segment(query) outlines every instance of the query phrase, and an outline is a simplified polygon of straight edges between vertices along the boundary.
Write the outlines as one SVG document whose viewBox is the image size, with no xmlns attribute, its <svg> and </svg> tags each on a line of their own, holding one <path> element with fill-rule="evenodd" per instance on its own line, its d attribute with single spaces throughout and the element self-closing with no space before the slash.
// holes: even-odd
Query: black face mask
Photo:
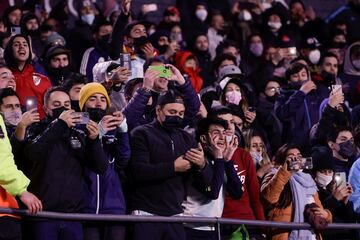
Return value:
<svg viewBox="0 0 360 240">
<path fill-rule="evenodd" d="M 330 86 L 330 85 L 334 85 L 336 82 L 336 78 L 335 74 L 330 73 L 325 71 L 323 71 L 322 70 L 321 75 L 325 83 Z"/>
<path fill-rule="evenodd" d="M 55 120 L 55 119 L 59 118 L 59 117 L 62 113 L 63 112 L 69 110 L 69 109 L 63 106 L 60 107 L 52 109 L 52 116 L 48 116 L 48 117 L 50 120 L 51 121 Z"/>
<path fill-rule="evenodd" d="M 28 30 L 26 31 L 27 35 L 29 35 L 31 37 L 39 37 L 40 35 L 40 30 L 38 29 L 34 30 Z"/>
<path fill-rule="evenodd" d="M 168 45 L 161 45 L 163 46 L 158 46 L 158 48 L 156 49 L 158 49 L 160 54 L 164 54 L 166 51 L 168 47 Z"/>
<path fill-rule="evenodd" d="M 266 98 L 269 102 L 274 103 L 275 103 L 275 102 L 279 95 L 277 94 L 272 95 L 274 96 L 266 96 Z"/>
<path fill-rule="evenodd" d="M 181 128 L 182 126 L 183 120 L 184 119 L 178 116 L 171 116 L 165 115 L 165 119 L 163 123 L 162 121 L 162 126 L 169 129 L 177 128 Z"/>
<path fill-rule="evenodd" d="M 49 75 L 50 80 L 57 85 L 61 85 L 66 78 L 70 75 L 71 71 L 71 69 L 69 65 L 68 66 L 57 68 L 49 68 L 47 71 Z"/>
<path fill-rule="evenodd" d="M 301 87 L 303 83 L 303 82 L 298 81 L 296 82 L 290 82 L 289 85 L 292 89 L 299 90 Z"/>
<path fill-rule="evenodd" d="M 93 121 L 99 123 L 102 119 L 106 114 L 106 110 L 103 110 L 99 108 L 86 108 L 86 112 L 90 113 L 89 114 L 89 118 Z"/>
<path fill-rule="evenodd" d="M 110 34 L 109 34 L 102 36 L 97 42 L 97 44 L 99 48 L 100 49 L 106 52 L 109 50 L 109 44 Z"/>
<path fill-rule="evenodd" d="M 148 37 L 146 36 L 140 36 L 142 37 L 134 38 L 133 39 L 133 44 L 134 48 L 138 50 L 139 49 L 144 45 L 149 42 Z"/>
<path fill-rule="evenodd" d="M 81 111 L 80 108 L 79 104 L 79 100 L 71 100 L 71 109 L 75 110 L 76 112 L 80 112 Z"/>
</svg>

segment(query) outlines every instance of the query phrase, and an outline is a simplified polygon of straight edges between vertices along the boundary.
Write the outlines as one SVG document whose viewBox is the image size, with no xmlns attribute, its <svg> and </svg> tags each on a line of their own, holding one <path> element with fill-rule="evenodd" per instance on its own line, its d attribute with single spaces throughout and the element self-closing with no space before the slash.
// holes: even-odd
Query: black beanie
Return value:
<svg viewBox="0 0 360 240">
<path fill-rule="evenodd" d="M 335 170 L 334 169 L 333 156 L 331 150 L 328 148 L 324 146 L 320 146 L 312 148 L 312 156 L 311 154 L 313 161 L 313 170 L 316 171 L 327 169 Z"/>
</svg>

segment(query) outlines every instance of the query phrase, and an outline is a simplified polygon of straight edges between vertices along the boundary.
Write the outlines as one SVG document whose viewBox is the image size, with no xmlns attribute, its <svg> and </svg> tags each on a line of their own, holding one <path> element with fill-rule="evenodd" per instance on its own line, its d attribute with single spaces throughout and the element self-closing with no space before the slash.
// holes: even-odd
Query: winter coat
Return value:
<svg viewBox="0 0 360 240">
<path fill-rule="evenodd" d="M 122 184 L 120 176 L 123 172 L 130 158 L 130 149 L 128 136 L 128 132 L 122 133 L 117 130 L 113 135 L 107 134 L 102 139 L 102 143 L 109 166 L 104 174 L 97 174 L 89 169 L 85 169 L 85 195 L 86 203 L 84 212 L 88 213 L 105 214 L 125 214 L 126 207 Z"/>
<path fill-rule="evenodd" d="M 16 68 L 10 68 L 15 78 L 16 82 L 16 91 L 19 97 L 21 105 L 25 106 L 27 97 L 35 96 L 37 98 L 38 106 L 38 111 L 42 119 L 46 116 L 43 108 L 44 102 L 44 95 L 47 90 L 51 87 L 51 83 L 49 79 L 45 76 L 35 72 L 33 67 L 31 64 L 27 64 L 22 71 Z"/>
<path fill-rule="evenodd" d="M 288 206 L 284 208 L 280 208 L 275 205 L 281 201 L 283 191 L 290 191 L 289 181 L 292 173 L 288 171 L 281 166 L 276 174 L 271 174 L 266 175 L 263 181 L 261 188 L 261 195 L 263 199 L 264 204 L 264 208 L 268 210 L 267 213 L 267 219 L 271 221 L 286 222 L 292 222 L 294 213 L 294 208 L 292 203 Z M 276 229 L 270 229 L 267 238 L 274 240 L 287 240 L 290 232 L 288 230 Z M 323 208 L 322 204 L 317 193 L 314 193 L 314 199 L 315 203 L 321 208 Z M 325 209 L 328 213 L 328 218 L 326 219 L 329 224 L 332 220 L 332 215 L 329 210 Z M 317 234 L 317 240 L 321 239 L 321 235 Z"/>
<path fill-rule="evenodd" d="M 153 214 L 163 216 L 172 216 L 183 212 L 182 203 L 186 195 L 185 188 L 185 181 L 188 174 L 193 174 L 202 179 L 205 186 L 210 186 L 213 175 L 210 165 L 208 164 L 201 170 L 194 168 L 185 173 L 175 172 L 174 161 L 179 157 L 184 155 L 189 149 L 198 147 L 198 145 L 193 137 L 185 131 L 179 128 L 166 129 L 157 121 L 155 120 L 151 123 L 136 127 L 131 133 L 131 146 L 132 154 L 130 164 L 130 170 L 133 180 L 133 184 L 131 198 L 131 209 L 144 211 Z"/>
<path fill-rule="evenodd" d="M 191 53 L 192 52 L 186 51 L 181 51 L 176 53 L 175 60 L 175 66 L 180 70 L 182 74 L 187 74 L 190 81 L 196 92 L 197 93 L 199 93 L 203 85 L 203 80 L 200 76 L 199 74 L 201 70 L 198 66 L 197 69 L 196 69 L 185 67 L 186 60 L 190 58 L 195 58 L 197 62 L 196 56 Z"/>
<path fill-rule="evenodd" d="M 15 164 L 13 155 L 3 119 L 1 115 L 0 116 L 0 172 L 0 207 L 5 208 L 18 208 L 18 204 L 14 196 L 19 196 L 26 191 L 29 184 L 29 179 L 19 170 Z M 0 219 L 4 216 L 9 216 L 18 218 L 17 216 L 6 214 L 0 214 Z"/>
<path fill-rule="evenodd" d="M 32 168 L 30 172 L 30 178 L 31 182 L 28 189 L 37 196 L 43 202 L 43 209 L 48 211 L 71 212 L 82 212 L 84 205 L 83 191 L 84 181 L 84 169 L 87 167 L 100 174 L 105 173 L 107 165 L 105 154 L 99 139 L 92 140 L 85 135 L 84 131 L 72 129 L 71 130 L 63 120 L 57 119 L 44 127 L 46 127 L 38 136 L 25 147 L 25 152 L 32 163 Z"/>
<path fill-rule="evenodd" d="M 279 96 L 275 104 L 275 114 L 283 124 L 283 142 L 291 142 L 296 144 L 304 148 L 309 147 L 309 132 L 313 125 L 318 122 L 319 118 L 319 108 L 321 103 L 326 97 L 326 89 L 318 88 L 312 91 L 307 95 L 303 92 L 299 90 L 295 90 L 286 88 L 282 88 Z"/>
</svg>

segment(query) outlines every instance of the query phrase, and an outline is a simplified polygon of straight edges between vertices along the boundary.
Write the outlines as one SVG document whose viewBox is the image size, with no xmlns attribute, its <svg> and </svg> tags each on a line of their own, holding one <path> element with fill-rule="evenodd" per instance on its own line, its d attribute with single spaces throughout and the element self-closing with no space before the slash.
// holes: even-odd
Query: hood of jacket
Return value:
<svg viewBox="0 0 360 240">
<path fill-rule="evenodd" d="M 351 49 L 355 46 L 360 45 L 360 41 L 358 41 L 349 46 L 346 51 L 344 59 L 344 73 L 350 75 L 360 76 L 360 71 L 356 70 L 352 63 L 351 58 Z"/>
</svg>

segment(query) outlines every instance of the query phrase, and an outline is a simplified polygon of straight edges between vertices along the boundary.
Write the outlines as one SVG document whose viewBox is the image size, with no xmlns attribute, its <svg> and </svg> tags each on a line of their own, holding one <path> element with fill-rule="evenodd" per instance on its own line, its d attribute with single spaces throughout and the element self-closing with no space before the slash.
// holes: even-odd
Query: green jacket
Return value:
<svg viewBox="0 0 360 240">
<path fill-rule="evenodd" d="M 22 171 L 18 170 L 16 164 L 15 166 L 14 158 L 11 145 L 9 139 L 7 135 L 5 124 L 2 116 L 0 114 L 0 186 L 4 189 L 10 194 L 14 196 L 19 196 L 25 191 L 26 191 L 30 181 L 23 173 Z"/>
</svg>

